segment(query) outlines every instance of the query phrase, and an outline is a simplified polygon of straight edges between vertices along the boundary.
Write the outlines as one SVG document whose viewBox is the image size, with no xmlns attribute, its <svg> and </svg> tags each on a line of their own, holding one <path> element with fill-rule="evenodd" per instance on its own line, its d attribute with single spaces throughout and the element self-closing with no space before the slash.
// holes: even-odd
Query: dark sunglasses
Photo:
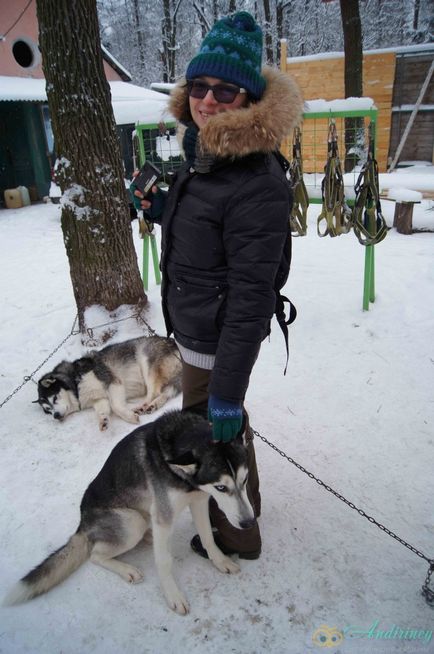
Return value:
<svg viewBox="0 0 434 654">
<path fill-rule="evenodd" d="M 216 101 L 220 103 L 232 103 L 239 93 L 247 93 L 246 89 L 234 86 L 223 84 L 210 85 L 203 81 L 197 80 L 187 80 L 187 87 L 189 96 L 198 99 L 204 99 L 209 90 L 211 90 Z"/>
</svg>

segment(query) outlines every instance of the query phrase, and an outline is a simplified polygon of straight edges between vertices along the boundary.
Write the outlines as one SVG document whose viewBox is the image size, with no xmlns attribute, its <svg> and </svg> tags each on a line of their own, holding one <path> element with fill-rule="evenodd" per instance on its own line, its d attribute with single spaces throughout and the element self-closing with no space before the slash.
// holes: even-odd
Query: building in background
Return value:
<svg viewBox="0 0 434 654">
<path fill-rule="evenodd" d="M 28 187 L 32 201 L 48 196 L 55 156 L 55 150 L 38 41 L 38 25 L 35 2 L 26 0 L 11 2 L 0 0 L 0 207 L 3 200 L 4 190 L 21 186 Z M 132 132 L 137 121 L 159 124 L 165 113 L 168 96 L 130 84 L 130 73 L 103 47 L 102 51 L 105 74 L 110 84 L 114 112 L 127 177 L 132 171 Z"/>
</svg>

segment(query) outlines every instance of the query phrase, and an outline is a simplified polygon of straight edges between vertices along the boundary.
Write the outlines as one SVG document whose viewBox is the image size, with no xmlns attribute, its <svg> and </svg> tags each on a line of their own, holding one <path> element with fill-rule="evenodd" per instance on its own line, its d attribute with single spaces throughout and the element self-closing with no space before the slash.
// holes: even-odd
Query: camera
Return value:
<svg viewBox="0 0 434 654">
<path fill-rule="evenodd" d="M 155 166 L 149 162 L 145 162 L 143 166 L 141 167 L 138 175 L 134 178 L 133 183 L 137 190 L 139 190 L 143 194 L 144 198 L 149 198 L 151 194 L 151 190 L 153 185 L 161 178 L 161 171 Z"/>
</svg>

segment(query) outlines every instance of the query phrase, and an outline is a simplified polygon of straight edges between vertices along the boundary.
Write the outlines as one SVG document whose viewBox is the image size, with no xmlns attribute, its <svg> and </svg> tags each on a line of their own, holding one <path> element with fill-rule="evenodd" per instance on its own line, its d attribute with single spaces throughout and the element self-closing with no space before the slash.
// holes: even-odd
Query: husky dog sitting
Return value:
<svg viewBox="0 0 434 654">
<path fill-rule="evenodd" d="M 171 534 L 176 517 L 185 507 L 189 506 L 202 543 L 211 561 L 222 573 L 239 573 L 239 566 L 230 558 L 224 555 L 214 542 L 209 518 L 208 505 L 209 498 L 213 497 L 232 525 L 239 529 L 252 527 L 255 522 L 254 512 L 246 493 L 247 469 L 246 450 L 241 436 L 229 443 L 214 443 L 211 428 L 206 419 L 191 413 L 175 411 L 165 414 L 155 421 L 136 429 L 117 444 L 99 473 L 86 490 L 81 503 L 81 520 L 78 528 L 65 545 L 52 554 L 21 580 L 5 600 L 5 604 L 15 604 L 32 598 L 47 591 L 62 581 L 88 559 L 116 573 L 128 582 L 137 583 L 144 579 L 139 569 L 114 558 L 135 547 L 143 537 L 148 527 L 152 526 L 154 557 L 163 591 L 170 608 L 180 614 L 186 614 L 189 609 L 188 603 L 172 576 Z"/>
<path fill-rule="evenodd" d="M 38 401 L 45 413 L 50 414 L 57 420 L 62 420 L 71 413 L 93 407 L 98 415 L 100 431 L 107 430 L 111 411 L 127 422 L 137 424 L 140 414 L 153 412 L 163 406 L 168 400 L 181 392 L 181 362 L 179 353 L 174 340 L 157 336 L 135 338 L 121 343 L 109 345 L 99 351 L 91 351 L 85 356 L 72 362 L 63 361 L 50 372 L 44 375 L 38 382 Z M 127 404 L 127 400 L 144 396 L 145 400 L 140 406 L 132 407 Z"/>
</svg>

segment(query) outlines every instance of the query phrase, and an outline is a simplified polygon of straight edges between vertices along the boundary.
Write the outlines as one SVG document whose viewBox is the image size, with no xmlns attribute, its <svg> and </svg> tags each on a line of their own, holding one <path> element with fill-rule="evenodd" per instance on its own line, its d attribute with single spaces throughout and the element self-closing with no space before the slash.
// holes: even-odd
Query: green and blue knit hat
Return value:
<svg viewBox="0 0 434 654">
<path fill-rule="evenodd" d="M 187 68 L 186 76 L 188 80 L 201 76 L 216 77 L 246 89 L 250 97 L 254 99 L 260 99 L 265 89 L 265 81 L 261 74 L 262 45 L 263 41 L 261 28 L 257 25 L 253 17 L 247 12 L 238 12 L 231 16 L 226 17 L 216 22 L 211 30 L 204 39 L 198 54 L 193 58 Z"/>
</svg>

